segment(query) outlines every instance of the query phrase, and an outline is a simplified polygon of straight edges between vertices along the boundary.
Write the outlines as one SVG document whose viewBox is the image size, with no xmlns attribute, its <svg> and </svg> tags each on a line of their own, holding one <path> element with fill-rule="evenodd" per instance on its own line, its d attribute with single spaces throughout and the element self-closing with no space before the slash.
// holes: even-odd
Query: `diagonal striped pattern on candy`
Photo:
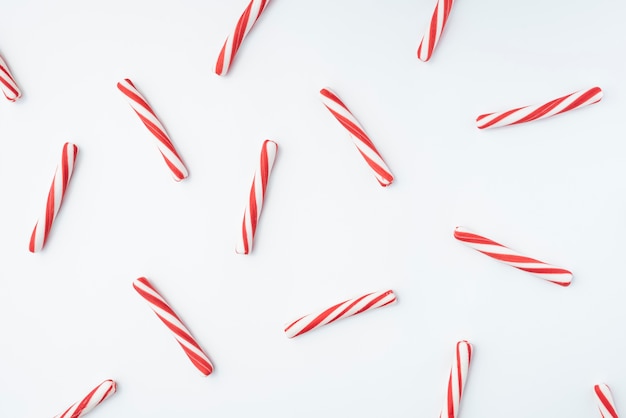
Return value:
<svg viewBox="0 0 626 418">
<path fill-rule="evenodd" d="M 253 242 L 264 201 L 268 182 L 276 156 L 278 145 L 274 142 L 266 139 L 263 143 L 257 168 L 255 172 L 242 222 L 242 228 L 239 241 L 237 242 L 235 250 L 237 254 L 248 254 L 252 251 Z"/>
<path fill-rule="evenodd" d="M 112 395 L 116 392 L 116 383 L 112 380 L 105 380 L 81 400 L 72 405 L 65 411 L 61 414 L 54 417 L 57 418 L 79 418 L 91 411 L 95 407 Z"/>
<path fill-rule="evenodd" d="M 490 257 L 509 265 L 532 274 L 535 276 L 562 286 L 569 286 L 571 282 L 573 275 L 569 270 L 563 269 L 523 255 L 503 245 L 482 236 L 476 234 L 462 227 L 457 227 L 454 232 L 454 237 L 468 246 Z"/>
<path fill-rule="evenodd" d="M 29 251 L 34 253 L 41 250 L 47 241 L 53 222 L 56 218 L 72 175 L 78 152 L 78 147 L 70 143 L 65 143 L 63 149 L 60 163 L 57 166 L 56 170 L 48 195 L 44 213 L 37 222 L 31 235 L 29 246 Z"/>
<path fill-rule="evenodd" d="M 180 181 L 184 179 L 188 176 L 188 171 L 173 144 L 165 129 L 151 107 L 146 100 L 135 87 L 131 80 L 125 79 L 117 84 L 118 89 L 125 95 L 130 106 L 136 113 L 140 119 L 155 138 L 158 149 L 163 157 L 175 180 Z"/>
<path fill-rule="evenodd" d="M 0 88 L 7 99 L 8 100 L 14 102 L 21 96 L 21 92 L 17 84 L 6 63 L 0 55 Z"/>
<path fill-rule="evenodd" d="M 384 161 L 382 157 L 360 124 L 347 107 L 339 98 L 336 94 L 324 87 L 320 92 L 322 102 L 331 113 L 349 132 L 354 144 L 359 152 L 373 171 L 376 178 L 381 186 L 385 187 L 389 185 L 393 182 L 394 178 L 389 168 Z"/>
<path fill-rule="evenodd" d="M 456 227 L 454 234 L 455 238 L 478 251 L 486 255 L 504 263 L 512 266 L 541 278 L 563 286 L 569 286 L 573 275 L 569 270 L 563 269 L 523 255 L 514 251 L 509 248 L 487 238 L 474 233 L 462 227 Z"/>
<path fill-rule="evenodd" d="M 226 40 L 220 52 L 215 68 L 215 73 L 219 75 L 225 75 L 228 71 L 232 63 L 241 44 L 260 16 L 269 2 L 269 0 L 251 0 L 251 1 L 239 19 L 234 31 Z"/>
<path fill-rule="evenodd" d="M 597 404 L 602 418 L 619 418 L 616 410 L 615 404 L 612 397 L 610 389 L 607 384 L 598 384 L 594 386 L 594 392 L 596 396 Z"/>
<path fill-rule="evenodd" d="M 448 381 L 446 393 L 446 399 L 439 418 L 454 418 L 458 416 L 460 403 L 464 390 L 472 355 L 472 345 L 468 342 L 464 340 L 457 342 L 456 347 L 454 360 L 451 369 Z"/>
<path fill-rule="evenodd" d="M 339 319 L 348 317 L 370 310 L 388 305 L 397 301 L 396 297 L 392 290 L 371 293 L 352 299 L 342 302 L 322 311 L 304 316 L 286 325 L 284 330 L 288 338 L 292 338 L 322 326 L 333 322 Z"/>
<path fill-rule="evenodd" d="M 438 43 L 446 24 L 453 4 L 453 0 L 438 0 L 428 28 L 423 37 L 418 48 L 417 55 L 420 60 L 425 62 L 430 59 L 436 46 Z"/>
<path fill-rule="evenodd" d="M 159 293 L 145 277 L 140 277 L 133 282 L 133 286 L 138 293 L 146 300 L 150 307 L 172 333 L 186 354 L 194 365 L 203 375 L 207 376 L 213 372 L 213 366 L 208 357 L 199 345 L 174 311 Z"/>
<path fill-rule="evenodd" d="M 581 90 L 539 105 L 528 106 L 514 109 L 502 112 L 497 112 L 480 115 L 476 118 L 477 128 L 482 129 L 500 127 L 518 124 L 546 118 L 578 108 L 597 103 L 603 98 L 603 91 L 598 87 L 594 87 L 586 90 Z"/>
</svg>

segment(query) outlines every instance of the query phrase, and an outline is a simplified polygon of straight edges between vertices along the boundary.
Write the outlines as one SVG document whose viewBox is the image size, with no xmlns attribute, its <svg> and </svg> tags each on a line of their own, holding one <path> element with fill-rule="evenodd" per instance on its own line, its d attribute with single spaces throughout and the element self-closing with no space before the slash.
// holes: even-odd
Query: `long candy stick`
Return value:
<svg viewBox="0 0 626 418">
<path fill-rule="evenodd" d="M 173 144 L 165 129 L 151 107 L 146 100 L 135 87 L 131 80 L 126 79 L 117 84 L 118 89 L 125 95 L 129 104 L 144 124 L 153 135 L 156 141 L 156 144 L 167 165 L 176 181 L 180 181 L 184 179 L 188 176 L 188 171 Z"/>
<path fill-rule="evenodd" d="M 428 61 L 431 57 L 436 46 L 441 36 L 448 19 L 453 4 L 453 0 L 438 0 L 428 28 L 422 39 L 418 48 L 417 55 L 420 60 L 424 61 Z"/>
<path fill-rule="evenodd" d="M 60 414 L 55 416 L 55 418 L 79 418 L 91 411 L 95 407 L 112 395 L 116 392 L 116 383 L 112 380 L 105 380 L 82 399 L 69 407 L 67 410 Z"/>
<path fill-rule="evenodd" d="M 228 71 L 232 63 L 241 44 L 262 13 L 270 0 L 251 0 L 238 21 L 234 31 L 226 40 L 221 50 L 216 63 L 215 70 L 216 74 L 221 75 L 225 75 Z"/>
<path fill-rule="evenodd" d="M 70 143 L 64 143 L 60 164 L 59 162 L 48 194 L 46 206 L 44 213 L 37 222 L 31 235 L 29 246 L 29 251 L 34 253 L 41 250 L 44 246 L 48 238 L 53 223 L 61 206 L 65 193 L 70 181 L 73 171 L 78 152 L 78 147 Z"/>
<path fill-rule="evenodd" d="M 175 338 L 191 361 L 194 365 L 203 375 L 207 376 L 213 372 L 213 366 L 208 357 L 199 345 L 174 311 L 160 294 L 145 277 L 137 278 L 133 283 L 133 288 L 148 302 L 149 306 L 174 335 Z"/>
<path fill-rule="evenodd" d="M 370 293 L 359 297 L 342 302 L 322 311 L 306 315 L 286 325 L 284 331 L 288 338 L 292 338 L 322 326 L 333 322 L 339 319 L 348 317 L 370 310 L 388 305 L 396 302 L 396 297 L 392 290 L 386 290 L 386 291 Z"/>
<path fill-rule="evenodd" d="M 448 381 L 446 395 L 446 399 L 439 418 L 453 418 L 458 417 L 460 403 L 464 390 L 472 355 L 472 347 L 470 343 L 466 341 L 459 341 L 456 345 L 455 355 Z"/>
<path fill-rule="evenodd" d="M 487 238 L 474 233 L 462 227 L 457 227 L 454 232 L 454 237 L 468 246 L 490 257 L 509 265 L 532 274 L 535 276 L 562 286 L 568 286 L 571 282 L 573 275 L 569 270 L 563 269 L 523 255 L 513 250 Z"/>
<path fill-rule="evenodd" d="M 235 250 L 237 254 L 248 254 L 252 251 L 253 242 L 261 212 L 269 179 L 276 156 L 278 145 L 274 142 L 270 140 L 265 140 L 262 146 L 259 160 L 259 164 L 255 172 L 242 222 L 242 228 L 239 241 L 237 242 Z"/>
<path fill-rule="evenodd" d="M 354 144 L 359 152 L 373 171 L 376 178 L 381 186 L 385 187 L 391 184 L 394 179 L 393 175 L 380 154 L 360 124 L 347 107 L 336 94 L 324 87 L 320 92 L 321 98 L 323 103 L 331 113 L 349 132 Z"/>
<path fill-rule="evenodd" d="M 578 108 L 590 105 L 599 102 L 603 96 L 602 90 L 598 87 L 594 87 L 586 90 L 581 90 L 539 105 L 527 106 L 506 111 L 484 114 L 477 117 L 476 122 L 479 129 L 493 128 L 523 123 L 546 118 Z"/>
</svg>

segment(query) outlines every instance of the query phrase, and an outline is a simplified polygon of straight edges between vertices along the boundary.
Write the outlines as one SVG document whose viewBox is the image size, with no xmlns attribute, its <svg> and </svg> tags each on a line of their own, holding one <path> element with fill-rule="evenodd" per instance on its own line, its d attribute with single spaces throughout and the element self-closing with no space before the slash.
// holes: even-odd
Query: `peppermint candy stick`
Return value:
<svg viewBox="0 0 626 418">
<path fill-rule="evenodd" d="M 439 418 L 454 418 L 458 416 L 460 403 L 464 390 L 472 354 L 472 347 L 470 343 L 466 341 L 459 341 L 456 345 L 455 357 L 451 369 L 448 381 L 446 395 L 446 399 Z"/>
<path fill-rule="evenodd" d="M 164 127 L 146 100 L 135 87 L 131 80 L 126 79 L 117 84 L 118 89 L 125 95 L 130 105 L 144 124 L 153 135 L 156 140 L 156 144 L 167 165 L 171 171 L 175 181 L 180 181 L 188 177 L 188 172 Z"/>
<path fill-rule="evenodd" d="M 276 143 L 270 140 L 265 140 L 262 147 L 258 166 L 255 172 L 246 208 L 244 214 L 240 239 L 236 245 L 235 250 L 237 254 L 249 254 L 253 245 L 253 241 L 263 205 L 267 185 L 275 159 L 278 147 Z"/>
<path fill-rule="evenodd" d="M 476 122 L 479 129 L 499 127 L 518 124 L 546 118 L 571 110 L 593 104 L 599 102 L 603 96 L 602 90 L 598 87 L 594 87 L 586 90 L 581 90 L 539 105 L 527 106 L 506 111 L 484 114 L 477 117 Z"/>
<path fill-rule="evenodd" d="M 438 0 L 428 28 L 422 39 L 418 48 L 417 55 L 419 59 L 425 62 L 430 59 L 437 44 L 441 36 L 449 16 L 453 4 L 453 0 Z"/>
<path fill-rule="evenodd" d="M 222 48 L 215 66 L 215 73 L 219 75 L 225 75 L 228 71 L 242 42 L 249 32 L 264 10 L 270 0 L 252 0 L 249 4 L 238 21 L 234 31 L 226 40 Z"/>
<path fill-rule="evenodd" d="M 569 270 L 563 269 L 523 255 L 487 238 L 476 234 L 462 227 L 457 227 L 454 232 L 454 237 L 468 246 L 486 255 L 504 263 L 532 274 L 535 276 L 562 286 L 569 286 L 573 276 Z"/>
<path fill-rule="evenodd" d="M 594 386 L 594 390 L 596 397 L 598 407 L 602 418 L 618 418 L 618 416 L 614 402 L 611 393 L 610 388 L 605 384 L 599 384 Z"/>
<path fill-rule="evenodd" d="M 14 102 L 21 96 L 21 92 L 5 61 L 4 61 L 0 55 L 0 88 L 8 100 Z"/>
<path fill-rule="evenodd" d="M 41 250 L 44 246 L 48 238 L 53 222 L 56 217 L 59 210 L 74 169 L 75 162 L 78 152 L 78 147 L 70 143 L 64 143 L 61 160 L 57 168 L 50 188 L 44 213 L 37 222 L 31 235 L 29 246 L 29 251 L 33 253 Z"/>
<path fill-rule="evenodd" d="M 79 418 L 91 411 L 91 410 L 116 392 L 116 383 L 112 380 L 105 380 L 82 399 L 71 406 L 63 413 L 54 417 L 57 418 Z"/>
<path fill-rule="evenodd" d="M 362 127 L 343 102 L 333 92 L 325 88 L 320 91 L 322 102 L 333 115 L 348 131 L 357 149 L 374 172 L 374 174 L 381 186 L 385 187 L 389 185 L 393 182 L 394 178 L 390 170 L 383 160 L 382 157 L 375 147 L 373 143 L 367 135 Z"/>
<path fill-rule="evenodd" d="M 396 297 L 392 290 L 377 292 L 367 294 L 354 299 L 347 300 L 322 311 L 304 316 L 286 325 L 284 331 L 288 338 L 292 338 L 319 327 L 333 322 L 339 319 L 348 317 L 370 310 L 388 305 L 396 302 Z"/>
<path fill-rule="evenodd" d="M 133 288 L 147 301 L 150 307 L 161 320 L 172 332 L 186 354 L 197 369 L 206 377 L 213 372 L 213 366 L 208 357 L 193 337 L 190 332 L 184 325 L 178 316 L 159 293 L 145 277 L 137 278 L 133 283 Z"/>
</svg>

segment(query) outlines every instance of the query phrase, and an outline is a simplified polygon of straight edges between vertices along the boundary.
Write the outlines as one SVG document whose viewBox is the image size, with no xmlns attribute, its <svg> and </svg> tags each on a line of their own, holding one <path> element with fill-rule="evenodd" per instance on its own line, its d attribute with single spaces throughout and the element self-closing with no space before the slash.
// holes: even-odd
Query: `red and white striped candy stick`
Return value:
<svg viewBox="0 0 626 418">
<path fill-rule="evenodd" d="M 460 402 L 465 388 L 465 384 L 472 355 L 472 347 L 470 343 L 466 341 L 459 341 L 456 345 L 455 357 L 451 369 L 447 386 L 446 399 L 439 418 L 454 418 L 458 416 Z"/>
<path fill-rule="evenodd" d="M 394 178 L 390 170 L 375 147 L 373 143 L 367 135 L 362 127 L 343 102 L 339 99 L 337 95 L 325 87 L 320 91 L 322 102 L 338 121 L 348 130 L 353 141 L 359 152 L 374 172 L 374 175 L 383 188 L 389 185 L 393 182 Z"/>
<path fill-rule="evenodd" d="M 324 310 L 304 316 L 292 322 L 287 324 L 284 330 L 288 338 L 292 338 L 319 327 L 333 322 L 339 319 L 348 317 L 370 310 L 388 305 L 396 302 L 396 297 L 392 290 L 387 290 L 367 294 L 359 297 L 342 302 Z"/>
<path fill-rule="evenodd" d="M 418 48 L 417 55 L 419 59 L 425 62 L 430 59 L 437 44 L 441 36 L 449 16 L 453 4 L 453 0 L 438 0 L 428 28 L 422 39 Z"/>
<path fill-rule="evenodd" d="M 598 407 L 602 418 L 619 418 L 616 410 L 615 404 L 612 397 L 610 389 L 607 384 L 599 384 L 594 386 L 594 390 L 596 397 Z"/>
<path fill-rule="evenodd" d="M 175 180 L 180 181 L 184 179 L 188 176 L 188 171 L 173 144 L 164 127 L 146 100 L 135 87 L 131 80 L 126 79 L 117 84 L 118 89 L 125 95 L 130 105 L 144 124 L 153 135 L 156 140 L 156 144 L 167 165 L 171 171 Z"/>
<path fill-rule="evenodd" d="M 569 270 L 563 269 L 523 255 L 487 238 L 476 234 L 462 227 L 457 227 L 454 232 L 454 237 L 468 246 L 490 257 L 509 265 L 532 274 L 535 276 L 562 286 L 569 286 L 573 276 Z"/>
<path fill-rule="evenodd" d="M 571 110 L 593 104 L 599 102 L 603 96 L 602 90 L 598 87 L 594 87 L 586 90 L 581 90 L 539 105 L 527 106 L 506 111 L 484 114 L 477 117 L 476 122 L 479 129 L 499 127 L 518 124 L 546 118 Z"/>
<path fill-rule="evenodd" d="M 145 277 L 140 277 L 133 282 L 133 286 L 138 293 L 147 301 L 153 311 L 172 332 L 175 338 L 196 368 L 204 375 L 207 376 L 213 372 L 213 366 L 208 357 L 182 322 L 178 316 L 159 293 Z"/>
<path fill-rule="evenodd" d="M 225 75 L 228 71 L 242 42 L 254 25 L 269 2 L 269 0 L 251 0 L 251 1 L 239 19 L 234 31 L 226 40 L 222 48 L 215 66 L 215 72 L 219 75 Z"/>
<path fill-rule="evenodd" d="M 70 143 L 64 143 L 61 160 L 57 167 L 48 195 L 44 214 L 40 217 L 35 226 L 30 238 L 29 247 L 30 252 L 36 252 L 41 250 L 44 246 L 48 238 L 53 222 L 56 217 L 59 210 L 74 169 L 75 162 L 78 152 L 78 147 Z"/>
<path fill-rule="evenodd" d="M 116 383 L 112 380 L 105 380 L 82 399 L 71 406 L 64 412 L 59 415 L 56 415 L 55 418 L 78 418 L 90 412 L 91 410 L 116 392 Z"/>
<path fill-rule="evenodd" d="M 0 88 L 3 92 L 6 98 L 10 101 L 14 102 L 21 96 L 21 92 L 18 86 L 7 65 L 0 55 Z"/>
<path fill-rule="evenodd" d="M 235 253 L 242 254 L 249 254 L 253 245 L 253 241 L 263 205 L 264 199 L 269 178 L 275 159 L 278 147 L 276 143 L 270 140 L 265 140 L 263 143 L 258 166 L 255 172 L 246 208 L 244 214 L 240 239 L 236 245 Z"/>
</svg>

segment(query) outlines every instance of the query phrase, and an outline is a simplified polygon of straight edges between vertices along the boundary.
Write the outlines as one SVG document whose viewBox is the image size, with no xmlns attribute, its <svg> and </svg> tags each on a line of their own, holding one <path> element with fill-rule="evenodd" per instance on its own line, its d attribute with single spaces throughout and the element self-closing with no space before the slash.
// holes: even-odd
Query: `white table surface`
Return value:
<svg viewBox="0 0 626 418">
<path fill-rule="evenodd" d="M 0 417 L 54 417 L 107 377 L 118 381 L 118 392 L 91 413 L 90 417 L 438 417 L 456 340 L 468 339 L 475 349 L 461 408 L 461 417 L 598 417 L 592 387 L 601 381 L 610 385 L 619 411 L 626 413 L 624 237 L 626 233 L 625 78 L 626 3 L 614 1 L 457 1 L 431 62 L 418 61 L 416 49 L 433 11 L 434 1 L 272 1 L 244 42 L 227 77 L 217 77 L 212 70 L 222 44 L 246 6 L 247 1 L 158 1 L 0 0 L 0 50 L 25 94 L 16 104 L 0 99 L 0 194 L 3 199 L 0 220 Z M 559 287 L 487 258 L 456 241 L 451 233 L 460 224 L 531 256 L 574 271 L 571 287 Z M 518 126 L 482 131 L 474 127 L 477 114 L 544 102 L 595 85 L 606 93 L 601 103 L 549 119 Z M 180 315 L 215 364 L 215 373 L 202 378 L 167 330 L 132 287 L 133 279 L 146 275 Z M 318 100 L 321 87 L 334 89 L 359 119 L 397 178 L 389 189 L 380 187 L 342 128 Z M 279 149 L 251 256 L 235 255 L 234 247 L 262 140 L 276 140 Z M 281 330 L 285 322 L 349 298 L 388 288 L 397 292 L 398 304 L 327 325 L 290 341 Z M 173 181 L 150 136 L 115 85 L 128 76 L 159 114 L 191 174 L 181 184 Z M 28 239 L 44 203 L 62 147 L 67 140 L 80 146 L 76 170 L 46 246 L 41 253 L 29 254 Z"/>
</svg>

